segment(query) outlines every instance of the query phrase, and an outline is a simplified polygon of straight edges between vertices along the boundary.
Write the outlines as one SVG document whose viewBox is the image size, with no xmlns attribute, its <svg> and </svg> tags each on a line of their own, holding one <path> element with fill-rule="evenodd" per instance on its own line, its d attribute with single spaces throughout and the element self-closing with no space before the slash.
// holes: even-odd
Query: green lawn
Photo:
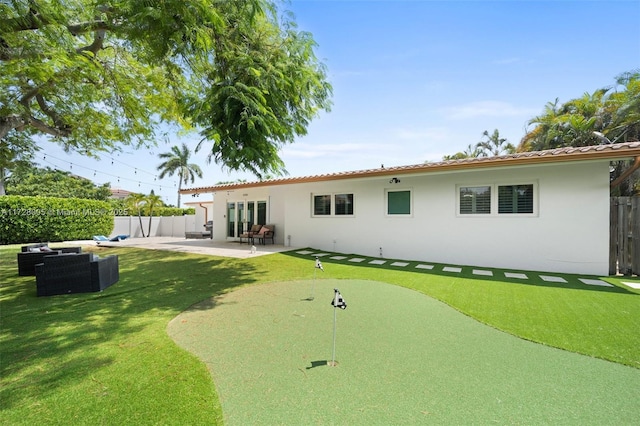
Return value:
<svg viewBox="0 0 640 426">
<path fill-rule="evenodd" d="M 46 419 L 49 424 L 214 424 L 222 422 L 222 413 L 209 372 L 202 362 L 176 345 L 167 334 L 167 324 L 178 314 L 197 302 L 247 285 L 311 279 L 315 271 L 311 259 L 294 253 L 283 253 L 243 260 L 153 250 L 92 248 L 102 255 L 120 254 L 121 280 L 105 292 L 40 298 L 35 297 L 35 278 L 17 276 L 16 246 L 0 247 L 0 382 L 0 421 L 4 424 L 40 424 Z M 508 282 L 503 279 L 472 277 L 466 273 L 450 275 L 335 262 L 323 259 L 326 271 L 322 278 L 369 280 L 400 285 L 427 294 L 488 325 L 529 340 L 612 361 L 640 369 L 640 299 L 637 294 L 619 287 L 608 289 L 581 285 L 574 276 L 561 275 L 569 281 L 568 285 L 553 285 L 532 280 Z M 638 279 L 605 279 L 615 284 Z"/>
</svg>

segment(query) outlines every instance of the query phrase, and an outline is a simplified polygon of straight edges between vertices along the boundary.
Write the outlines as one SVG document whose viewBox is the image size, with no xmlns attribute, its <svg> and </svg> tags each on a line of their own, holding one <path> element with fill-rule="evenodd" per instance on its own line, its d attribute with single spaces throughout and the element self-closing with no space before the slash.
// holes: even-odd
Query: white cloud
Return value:
<svg viewBox="0 0 640 426">
<path fill-rule="evenodd" d="M 466 119 L 480 117 L 514 117 L 519 116 L 526 117 L 534 115 L 539 112 L 538 109 L 519 107 L 513 105 L 507 102 L 497 101 L 478 101 L 456 106 L 443 108 L 441 111 L 445 116 L 445 118 L 455 120 Z"/>
<path fill-rule="evenodd" d="M 408 141 L 415 141 L 438 142 L 446 141 L 447 139 L 451 137 L 451 133 L 448 128 L 440 127 L 432 127 L 430 128 L 424 128 L 420 129 L 410 128 L 401 128 L 396 130 L 395 135 L 398 139 Z"/>
</svg>

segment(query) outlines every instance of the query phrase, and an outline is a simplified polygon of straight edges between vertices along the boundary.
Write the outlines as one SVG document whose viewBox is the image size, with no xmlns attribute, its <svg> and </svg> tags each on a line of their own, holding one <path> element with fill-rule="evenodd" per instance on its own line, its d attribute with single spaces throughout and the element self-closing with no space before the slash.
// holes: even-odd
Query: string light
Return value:
<svg viewBox="0 0 640 426">
<path fill-rule="evenodd" d="M 143 185 L 150 186 L 153 188 L 158 188 L 162 191 L 162 185 L 155 183 L 144 182 L 140 180 L 135 180 L 122 177 L 104 171 L 100 171 L 100 174 L 111 177 L 116 178 L 118 183 L 122 181 L 126 181 L 134 183 L 137 182 L 139 187 Z M 47 154 L 42 154 L 42 161 L 50 165 L 55 169 L 60 170 L 59 166 L 51 161 L 51 159 L 60 161 L 62 163 L 66 162 L 66 161 Z M 86 167 L 72 162 L 68 162 L 70 170 L 73 170 L 73 166 L 93 172 L 93 176 L 97 178 L 97 170 L 95 169 Z M 119 163 L 134 170 L 136 176 L 139 169 L 136 167 L 128 165 L 111 157 L 111 165 L 113 166 L 115 162 Z M 153 181 L 158 183 L 157 175 L 153 173 L 140 169 L 140 173 L 146 173 L 149 175 L 154 177 Z M 174 187 L 177 187 L 177 184 L 174 180 Z"/>
</svg>

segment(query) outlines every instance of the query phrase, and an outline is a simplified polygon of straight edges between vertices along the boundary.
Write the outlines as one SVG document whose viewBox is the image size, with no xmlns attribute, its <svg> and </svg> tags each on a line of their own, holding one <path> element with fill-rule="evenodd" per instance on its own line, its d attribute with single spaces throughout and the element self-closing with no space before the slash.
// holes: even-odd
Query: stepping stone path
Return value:
<svg viewBox="0 0 640 426">
<path fill-rule="evenodd" d="M 313 251 L 305 250 L 295 252 L 298 254 L 316 257 L 330 256 L 329 259 L 341 261 L 346 259 L 350 262 L 357 263 L 362 263 L 366 261 L 372 265 L 385 265 L 390 260 L 378 259 L 368 259 L 361 257 L 352 257 L 341 255 L 329 256 L 332 254 L 323 252 L 317 253 Z M 586 285 L 592 286 L 609 287 L 614 287 L 613 285 L 600 279 L 586 278 L 579 278 L 579 281 Z M 551 275 L 539 275 L 540 279 L 545 282 L 556 283 L 568 283 L 566 279 L 562 277 Z M 513 279 L 526 280 L 530 279 L 527 274 L 518 272 L 502 272 L 504 277 Z M 500 274 L 496 271 L 481 269 L 472 269 L 472 274 L 479 276 L 492 277 L 496 274 Z M 456 266 L 443 266 L 441 271 L 451 273 L 462 273 L 463 268 Z M 413 268 L 437 272 L 435 265 L 418 263 Z M 401 268 L 407 268 L 411 263 L 400 261 L 391 261 L 390 266 Z M 632 282 L 622 282 L 622 284 L 635 289 L 640 289 L 640 283 Z"/>
</svg>

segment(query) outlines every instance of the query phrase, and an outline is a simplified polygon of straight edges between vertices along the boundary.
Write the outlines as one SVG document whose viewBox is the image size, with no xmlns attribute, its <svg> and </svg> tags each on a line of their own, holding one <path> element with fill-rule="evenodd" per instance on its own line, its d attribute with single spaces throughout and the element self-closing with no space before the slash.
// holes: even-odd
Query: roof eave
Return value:
<svg viewBox="0 0 640 426">
<path fill-rule="evenodd" d="M 275 179 L 264 181 L 236 183 L 204 187 L 181 189 L 180 194 L 210 193 L 214 192 L 282 185 L 351 179 L 440 172 L 519 166 L 537 164 L 564 163 L 564 162 L 606 160 L 613 161 L 634 158 L 640 155 L 640 143 L 631 143 L 633 144 L 605 145 L 600 147 L 564 148 L 556 150 L 541 151 L 502 156 L 449 161 L 408 166 L 363 170 L 339 173 L 292 178 Z"/>
</svg>

